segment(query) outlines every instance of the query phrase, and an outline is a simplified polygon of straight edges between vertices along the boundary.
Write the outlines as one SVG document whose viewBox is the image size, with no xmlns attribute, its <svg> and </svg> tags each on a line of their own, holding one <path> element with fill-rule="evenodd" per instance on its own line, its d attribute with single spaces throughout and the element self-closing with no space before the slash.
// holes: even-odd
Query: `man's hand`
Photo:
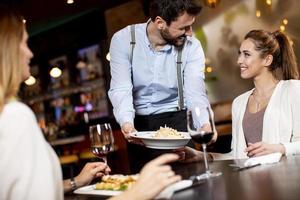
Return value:
<svg viewBox="0 0 300 200">
<path fill-rule="evenodd" d="M 195 162 L 203 161 L 204 157 L 203 153 L 187 146 L 182 148 L 174 150 L 174 154 L 175 153 L 179 155 L 179 161 L 184 163 L 188 163 Z M 212 157 L 208 156 L 209 161 L 212 161 Z"/>
<path fill-rule="evenodd" d="M 208 124 L 204 124 L 201 129 L 202 130 L 206 132 L 211 132 L 212 128 L 210 125 L 211 124 L 206 123 Z M 214 134 L 211 141 L 206 145 L 209 145 L 216 142 L 217 138 L 218 135 L 216 130 L 215 129 Z"/>
<path fill-rule="evenodd" d="M 121 130 L 125 138 L 126 140 L 127 138 L 127 140 L 131 138 L 129 134 L 133 132 L 137 132 L 136 131 L 133 124 L 129 122 L 125 122 L 123 125 L 122 123 Z"/>
<path fill-rule="evenodd" d="M 143 144 L 140 140 L 139 140 L 135 138 L 132 138 L 130 135 L 130 133 L 136 132 L 136 129 L 135 129 L 133 124 L 129 122 L 125 122 L 121 127 L 121 130 L 126 140 L 131 143 L 138 144 L 144 145 Z"/>
</svg>

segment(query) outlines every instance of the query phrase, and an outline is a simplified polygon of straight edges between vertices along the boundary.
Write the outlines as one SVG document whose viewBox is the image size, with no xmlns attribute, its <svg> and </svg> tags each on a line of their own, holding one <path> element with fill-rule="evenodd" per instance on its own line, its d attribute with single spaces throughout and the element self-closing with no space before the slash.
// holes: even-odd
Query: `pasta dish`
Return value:
<svg viewBox="0 0 300 200">
<path fill-rule="evenodd" d="M 177 139 L 184 138 L 181 134 L 177 132 L 177 130 L 167 127 L 160 127 L 160 129 L 156 131 L 154 135 L 153 134 L 153 138 L 164 138 Z"/>
</svg>

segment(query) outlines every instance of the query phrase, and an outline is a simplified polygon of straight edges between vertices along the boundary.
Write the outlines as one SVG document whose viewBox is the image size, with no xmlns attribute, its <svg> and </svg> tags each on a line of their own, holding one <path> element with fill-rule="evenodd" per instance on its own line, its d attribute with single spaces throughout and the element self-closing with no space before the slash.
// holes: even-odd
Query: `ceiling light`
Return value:
<svg viewBox="0 0 300 200">
<path fill-rule="evenodd" d="M 74 0 L 67 0 L 67 4 L 73 4 L 74 2 Z"/>
<path fill-rule="evenodd" d="M 270 6 L 272 5 L 272 0 L 266 0 L 266 4 Z"/>
<path fill-rule="evenodd" d="M 50 75 L 51 77 L 56 78 L 60 77 L 62 73 L 61 69 L 60 69 L 57 67 L 53 67 L 50 71 Z"/>
<path fill-rule="evenodd" d="M 30 86 L 35 84 L 36 83 L 36 79 L 32 76 L 30 76 L 25 82 L 26 85 Z"/>
<path fill-rule="evenodd" d="M 285 26 L 283 25 L 280 26 L 280 31 L 284 32 L 285 30 Z"/>
<path fill-rule="evenodd" d="M 288 24 L 288 20 L 285 18 L 286 19 L 282 19 L 284 20 L 282 21 L 284 25 L 287 25 Z"/>
</svg>

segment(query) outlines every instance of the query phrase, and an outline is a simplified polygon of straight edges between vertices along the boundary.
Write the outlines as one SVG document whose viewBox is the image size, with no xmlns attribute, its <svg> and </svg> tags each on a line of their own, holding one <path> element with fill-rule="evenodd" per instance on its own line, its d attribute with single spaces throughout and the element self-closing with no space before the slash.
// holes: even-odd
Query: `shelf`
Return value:
<svg viewBox="0 0 300 200">
<path fill-rule="evenodd" d="M 34 104 L 38 102 L 49 100 L 78 93 L 89 92 L 93 91 L 96 89 L 103 88 L 104 86 L 104 79 L 97 79 L 92 81 L 86 82 L 84 83 L 79 86 L 70 86 L 65 88 L 52 90 L 40 95 L 24 99 L 24 102 L 30 105 Z"/>
</svg>

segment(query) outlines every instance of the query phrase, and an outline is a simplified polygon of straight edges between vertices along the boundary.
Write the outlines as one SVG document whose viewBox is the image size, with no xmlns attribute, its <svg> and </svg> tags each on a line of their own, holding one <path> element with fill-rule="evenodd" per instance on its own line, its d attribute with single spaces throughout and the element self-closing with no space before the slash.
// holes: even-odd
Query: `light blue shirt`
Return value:
<svg viewBox="0 0 300 200">
<path fill-rule="evenodd" d="M 152 48 L 146 33 L 146 29 L 147 23 L 135 25 L 135 32 L 136 42 L 133 55 L 132 64 L 130 60 L 131 50 L 131 38 L 130 25 L 114 34 L 110 47 L 111 84 L 108 94 L 113 106 L 113 111 L 116 119 L 120 125 L 126 122 L 133 122 L 135 114 L 142 115 L 147 115 L 168 112 L 177 110 L 178 102 L 177 70 L 176 66 L 177 56 L 177 49 L 171 45 L 165 45 L 161 50 L 157 51 Z M 186 108 L 196 104 L 208 106 L 209 102 L 206 93 L 204 81 L 204 66 L 205 57 L 200 43 L 195 37 L 188 37 L 182 52 L 182 64 L 181 68 L 183 76 L 184 104 Z"/>
</svg>

